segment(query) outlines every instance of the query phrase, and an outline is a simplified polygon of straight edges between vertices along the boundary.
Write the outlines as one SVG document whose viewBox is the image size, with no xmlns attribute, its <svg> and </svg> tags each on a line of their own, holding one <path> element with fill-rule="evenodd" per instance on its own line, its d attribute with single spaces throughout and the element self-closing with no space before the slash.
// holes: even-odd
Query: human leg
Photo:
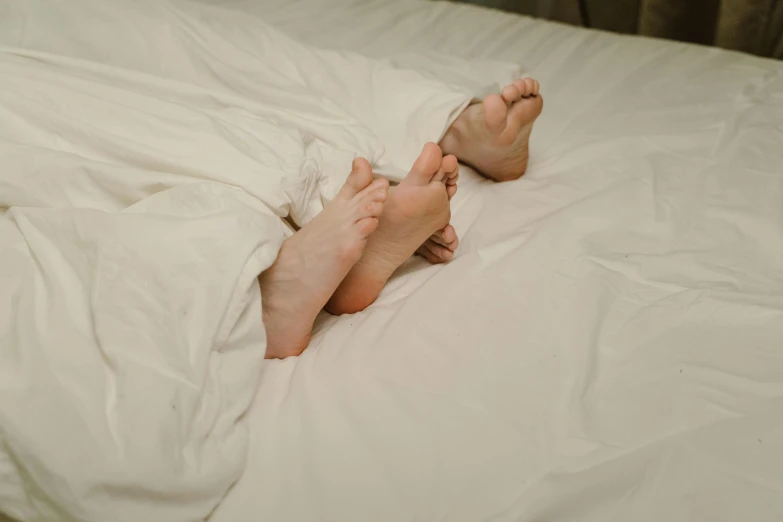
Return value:
<svg viewBox="0 0 783 522">
<path fill-rule="evenodd" d="M 388 183 L 384 180 L 372 180 L 372 171 L 366 160 L 357 159 L 345 184 L 334 200 L 317 216 L 284 242 L 274 264 L 259 276 L 263 306 L 263 319 L 267 335 L 267 358 L 282 358 L 298 355 L 305 349 L 309 341 L 314 319 L 351 268 L 360 258 L 370 235 L 377 227 L 388 192 Z"/>
<path fill-rule="evenodd" d="M 354 313 L 367 307 L 375 300 L 393 272 L 415 252 L 432 234 L 446 226 L 450 218 L 449 200 L 446 185 L 439 177 L 443 172 L 441 168 L 443 160 L 442 152 L 436 144 L 428 142 L 406 177 L 395 187 L 391 189 L 377 229 L 369 238 L 364 253 L 337 288 L 326 307 L 327 311 L 335 314 Z"/>
</svg>

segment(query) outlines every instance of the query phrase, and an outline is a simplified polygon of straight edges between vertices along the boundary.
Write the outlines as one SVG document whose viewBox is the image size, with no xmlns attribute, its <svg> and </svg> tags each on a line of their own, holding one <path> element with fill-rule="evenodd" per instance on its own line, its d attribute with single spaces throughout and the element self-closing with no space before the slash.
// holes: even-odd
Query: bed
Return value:
<svg viewBox="0 0 783 522">
<path fill-rule="evenodd" d="M 403 266 L 371 308 L 351 316 L 319 318 L 311 345 L 301 357 L 264 363 L 256 393 L 244 418 L 250 433 L 243 473 L 209 517 L 210 522 L 488 521 L 780 521 L 783 517 L 783 64 L 710 48 L 595 32 L 464 5 L 408 0 L 225 1 L 214 3 L 264 20 L 309 43 L 379 57 L 430 54 L 452 59 L 513 62 L 541 82 L 546 106 L 533 134 L 530 171 L 519 181 L 495 185 L 464 168 L 452 210 L 461 245 L 453 262 L 433 267 L 417 257 Z"/>
</svg>

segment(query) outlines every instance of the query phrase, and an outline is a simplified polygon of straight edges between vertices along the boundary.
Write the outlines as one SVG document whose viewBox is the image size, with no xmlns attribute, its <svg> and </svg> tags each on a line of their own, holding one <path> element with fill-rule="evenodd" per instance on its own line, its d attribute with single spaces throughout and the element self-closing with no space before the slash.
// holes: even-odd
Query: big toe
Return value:
<svg viewBox="0 0 783 522">
<path fill-rule="evenodd" d="M 443 158 L 442 150 L 437 144 L 430 142 L 425 145 L 420 155 L 414 163 L 409 173 L 403 181 L 405 183 L 419 185 L 425 185 L 430 183 L 438 172 Z"/>
<path fill-rule="evenodd" d="M 345 182 L 337 197 L 341 199 L 350 199 L 369 186 L 373 180 L 372 168 L 367 160 L 363 158 L 357 158 L 353 161 L 352 170 Z"/>
</svg>

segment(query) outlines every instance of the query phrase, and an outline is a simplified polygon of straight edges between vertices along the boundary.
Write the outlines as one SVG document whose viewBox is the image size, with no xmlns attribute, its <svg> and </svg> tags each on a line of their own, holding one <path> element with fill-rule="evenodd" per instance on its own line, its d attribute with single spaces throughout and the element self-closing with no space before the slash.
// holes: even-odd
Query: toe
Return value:
<svg viewBox="0 0 783 522">
<path fill-rule="evenodd" d="M 442 231 L 436 231 L 424 244 L 433 244 L 449 248 L 449 244 L 442 236 Z"/>
<path fill-rule="evenodd" d="M 432 142 L 425 144 L 422 152 L 415 162 L 410 171 L 402 183 L 420 185 L 425 185 L 430 183 L 439 170 L 443 159 L 442 152 L 438 145 Z"/>
<path fill-rule="evenodd" d="M 353 161 L 352 170 L 343 186 L 337 196 L 337 199 L 350 199 L 369 186 L 372 182 L 372 169 L 368 161 L 363 158 L 357 158 Z"/>
<path fill-rule="evenodd" d="M 514 83 L 517 88 L 518 88 L 521 97 L 525 97 L 529 95 L 528 91 L 529 89 L 528 84 L 526 79 L 517 79 Z"/>
<path fill-rule="evenodd" d="M 507 115 L 508 115 L 508 108 L 505 102 L 500 95 L 494 94 L 489 94 L 483 101 L 483 113 L 485 122 L 488 128 L 494 131 L 500 131 L 505 128 Z"/>
<path fill-rule="evenodd" d="M 428 241 L 444 247 L 452 251 L 455 251 L 459 243 L 455 229 L 450 225 L 448 225 L 442 229 L 435 232 L 428 240 Z"/>
<path fill-rule="evenodd" d="M 532 95 L 538 95 L 540 91 L 540 85 L 538 81 L 534 80 L 533 81 Z"/>
<path fill-rule="evenodd" d="M 533 88 L 535 85 L 535 80 L 532 78 L 525 78 L 525 89 L 522 93 L 522 96 L 525 97 L 531 96 L 533 93 Z"/>
<path fill-rule="evenodd" d="M 360 219 L 356 224 L 356 229 L 359 233 L 362 238 L 366 238 L 376 230 L 378 226 L 379 222 L 379 218 L 374 216 L 370 216 Z"/>
<path fill-rule="evenodd" d="M 370 199 L 383 203 L 388 199 L 388 193 L 389 189 L 388 184 L 384 187 L 378 188 L 371 191 Z"/>
<path fill-rule="evenodd" d="M 389 181 L 383 178 L 380 178 L 373 181 L 370 186 L 365 189 L 368 194 L 368 198 L 374 201 L 385 202 L 388 196 L 389 186 Z"/>
<path fill-rule="evenodd" d="M 450 180 L 455 176 L 459 166 L 457 158 L 453 155 L 444 156 L 439 169 L 432 181 L 443 181 L 447 184 L 453 184 L 454 182 Z"/>
<path fill-rule="evenodd" d="M 381 215 L 383 208 L 383 203 L 376 201 L 368 201 L 362 206 L 361 211 L 361 218 L 368 217 L 378 217 Z"/>
<path fill-rule="evenodd" d="M 454 159 L 454 163 L 453 168 L 447 174 L 445 181 L 447 188 L 447 192 L 450 200 L 456 192 L 457 188 L 457 184 L 459 179 L 459 164 L 455 156 Z"/>
<path fill-rule="evenodd" d="M 433 263 L 441 263 L 449 261 L 453 258 L 454 252 L 428 239 L 419 250 L 425 252 L 424 257 Z"/>
<path fill-rule="evenodd" d="M 448 225 L 440 231 L 440 237 L 448 244 L 445 246 L 449 246 L 453 243 L 457 242 L 458 238 L 455 230 L 452 225 Z"/>
<path fill-rule="evenodd" d="M 447 179 L 451 179 L 455 178 L 458 174 L 459 170 L 459 163 L 457 158 L 453 155 L 448 155 L 443 158 L 442 167 L 446 173 Z"/>
<path fill-rule="evenodd" d="M 356 205 L 356 220 L 358 221 L 367 217 L 377 217 L 381 215 L 385 201 L 387 197 L 389 184 L 387 180 L 383 179 L 377 179 L 355 197 L 354 201 Z"/>
<path fill-rule="evenodd" d="M 502 90 L 501 95 L 502 99 L 508 104 L 510 104 L 517 100 L 521 97 L 521 93 L 517 86 L 513 84 L 507 86 Z"/>
<path fill-rule="evenodd" d="M 443 181 L 447 178 L 447 174 L 443 167 L 442 163 L 440 167 L 438 170 L 434 176 L 433 175 L 432 181 L 437 181 L 435 182 Z"/>
<path fill-rule="evenodd" d="M 514 85 L 518 88 L 521 97 L 525 97 L 526 95 L 526 91 L 527 87 L 525 79 L 520 78 L 514 81 Z"/>
</svg>

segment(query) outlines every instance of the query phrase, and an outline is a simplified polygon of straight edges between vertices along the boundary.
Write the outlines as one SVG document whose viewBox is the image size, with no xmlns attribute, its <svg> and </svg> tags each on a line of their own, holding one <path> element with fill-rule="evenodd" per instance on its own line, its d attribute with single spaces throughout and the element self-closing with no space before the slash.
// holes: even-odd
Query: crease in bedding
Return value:
<svg viewBox="0 0 783 522">
<path fill-rule="evenodd" d="M 376 172 L 394 178 L 403 176 L 426 141 L 438 141 L 451 122 L 482 89 L 459 72 L 459 65 L 439 66 L 452 72 L 449 82 L 433 74 L 421 56 L 417 67 L 307 46 L 261 22 L 231 11 L 189 2 L 31 2 L 14 0 L 0 5 L 0 243 L 0 477 L 0 509 L 19 520 L 140 521 L 205 520 L 244 471 L 249 446 L 246 412 L 255 394 L 266 348 L 257 275 L 273 263 L 281 244 L 291 232 L 281 216 L 305 225 L 337 192 L 357 155 L 370 159 Z M 516 67 L 500 64 L 493 70 L 497 78 L 516 75 Z"/>
<path fill-rule="evenodd" d="M 516 522 L 523 521 L 778 522 L 782 520 L 783 392 L 783 182 L 780 115 L 783 101 L 780 62 L 696 46 L 593 32 L 466 5 L 416 0 L 215 0 L 213 7 L 176 3 L 13 2 L 0 2 L 0 72 L 18 97 L 0 92 L 0 279 L 0 388 L 0 509 L 23 520 L 107 520 L 120 503 L 135 520 L 171 520 L 327 522 L 425 520 Z M 288 230 L 278 217 L 288 213 L 305 223 L 330 198 L 355 154 L 366 155 L 391 178 L 408 166 L 407 147 L 390 128 L 374 129 L 336 91 L 365 92 L 371 86 L 342 84 L 340 62 L 364 82 L 374 67 L 416 70 L 416 77 L 463 102 L 523 67 L 540 82 L 547 106 L 531 138 L 531 168 L 515 183 L 491 184 L 463 168 L 451 211 L 461 243 L 453 262 L 435 267 L 414 259 L 391 280 L 373 308 L 349 317 L 322 317 L 309 348 L 298 358 L 262 365 L 263 339 L 255 272 L 271 261 Z M 170 384 L 165 393 L 114 394 L 122 407 L 109 427 L 105 386 L 123 363 L 98 373 L 100 351 L 133 361 L 131 378 Z M 46 335 L 64 323 L 87 355 L 67 358 Z M 119 455 L 111 429 L 123 442 L 130 475 L 116 477 L 97 455 Z M 435 139 L 459 103 L 440 111 L 419 139 Z M 71 387 L 57 399 L 72 406 L 61 412 L 42 399 L 62 382 Z M 145 358 L 111 348 L 125 346 L 126 323 L 151 330 L 127 332 Z M 111 292 L 126 294 L 130 315 L 121 322 Z M 140 367 L 161 337 L 167 342 L 154 367 Z M 176 399 L 187 414 L 165 414 L 169 424 L 151 426 Z M 311 84 L 298 64 L 326 63 Z M 112 301 L 105 315 L 72 304 Z M 165 265 L 149 267 L 149 251 L 165 253 Z M 384 90 L 385 109 L 405 87 Z M 240 257 L 222 256 L 211 247 L 239 249 Z M 97 262 L 104 271 L 95 281 L 84 276 Z M 120 276 L 126 259 L 139 264 L 128 268 L 131 285 Z M 218 346 L 203 341 L 204 334 L 229 340 Z M 149 469 L 176 471 L 149 480 Z M 280 85 L 290 87 L 290 96 L 272 96 Z M 200 447 L 188 438 L 190 429 L 202 435 Z M 179 319 L 179 311 L 212 322 Z M 316 47 L 318 58 L 298 59 Z M 105 336 L 95 345 L 95 324 Z M 37 350 L 16 350 L 25 340 Z M 59 460 L 35 460 L 52 452 Z"/>
</svg>

